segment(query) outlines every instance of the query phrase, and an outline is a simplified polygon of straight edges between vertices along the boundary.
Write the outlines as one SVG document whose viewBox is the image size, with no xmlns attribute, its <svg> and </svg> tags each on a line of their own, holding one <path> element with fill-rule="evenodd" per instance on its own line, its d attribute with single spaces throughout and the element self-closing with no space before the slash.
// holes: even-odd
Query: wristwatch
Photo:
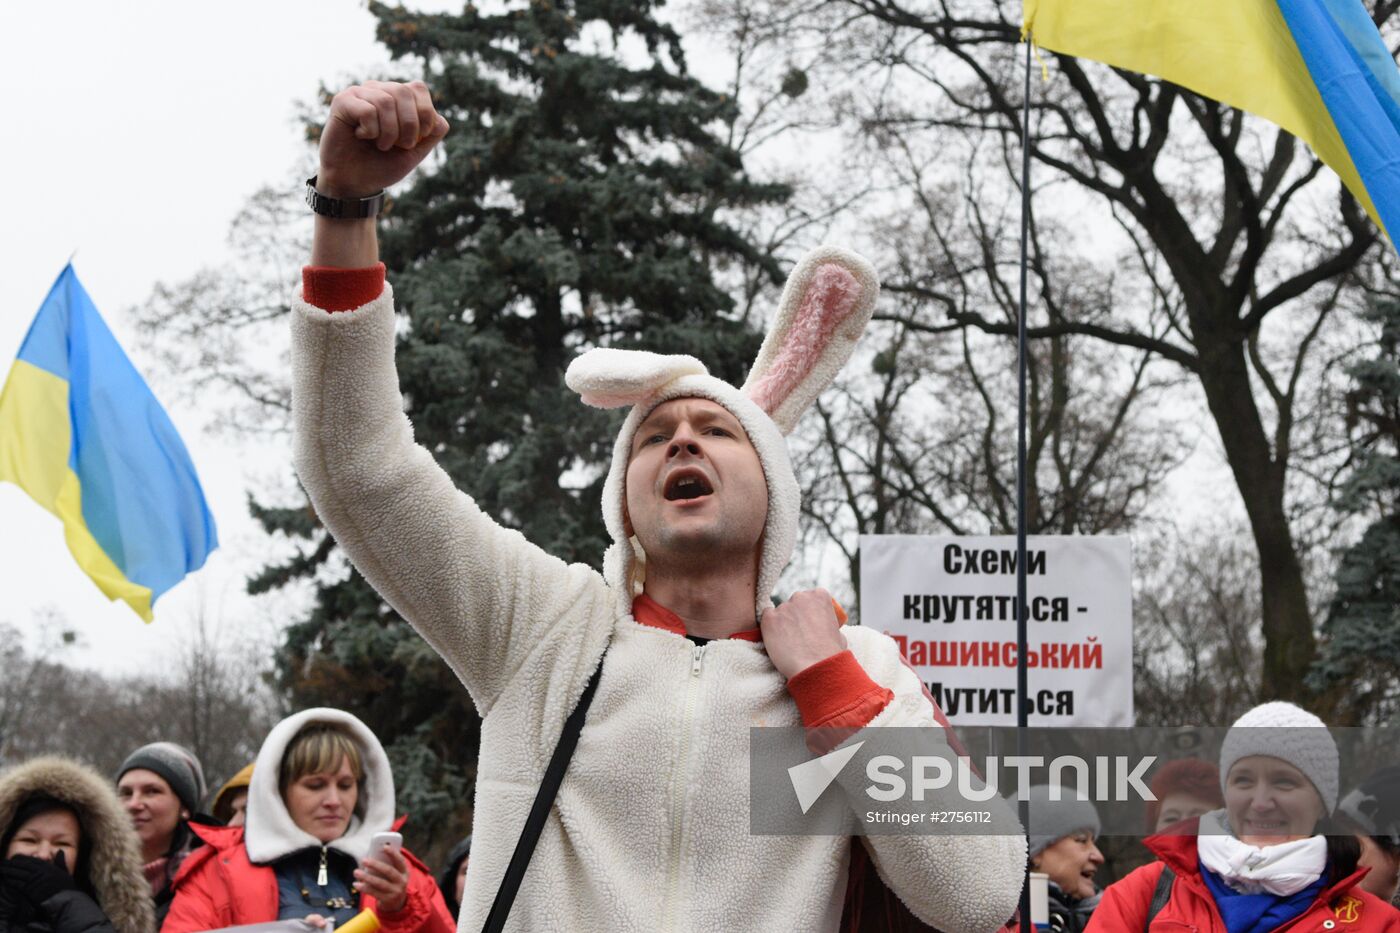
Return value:
<svg viewBox="0 0 1400 933">
<path fill-rule="evenodd" d="M 386 198 L 385 192 L 381 191 L 367 198 L 335 198 L 322 194 L 315 189 L 318 176 L 313 176 L 306 181 L 306 203 L 318 215 L 339 219 L 363 219 L 376 216 L 383 208 Z"/>
</svg>

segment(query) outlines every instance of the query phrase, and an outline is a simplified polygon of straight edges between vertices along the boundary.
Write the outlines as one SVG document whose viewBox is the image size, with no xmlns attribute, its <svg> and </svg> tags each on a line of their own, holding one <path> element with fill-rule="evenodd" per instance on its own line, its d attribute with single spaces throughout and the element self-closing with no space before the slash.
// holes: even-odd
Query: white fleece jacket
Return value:
<svg viewBox="0 0 1400 933">
<path fill-rule="evenodd" d="M 724 639 L 699 648 L 682 636 L 637 624 L 627 611 L 632 595 L 617 592 L 586 565 L 566 565 L 485 515 L 414 441 L 397 386 L 392 292 L 387 286 L 380 298 L 354 311 L 330 314 L 297 300 L 293 307 L 296 469 L 320 516 L 361 572 L 452 666 L 484 718 L 476 788 L 473 848 L 459 930 L 480 930 L 563 725 L 606 649 L 602 677 L 579 744 L 509 919 L 515 931 L 835 931 L 842 914 L 851 839 L 843 836 L 755 836 L 749 831 L 749 727 L 801 725 L 798 709 L 760 643 Z M 1025 862 L 1025 843 L 1012 812 L 1003 806 L 995 815 L 1006 836 L 881 836 L 864 839 L 880 874 L 918 916 L 946 933 L 982 933 L 996 929 L 1015 911 Z M 869 676 L 896 696 L 869 726 L 935 726 L 932 707 L 890 638 L 868 629 L 847 627 L 847 642 Z"/>
</svg>

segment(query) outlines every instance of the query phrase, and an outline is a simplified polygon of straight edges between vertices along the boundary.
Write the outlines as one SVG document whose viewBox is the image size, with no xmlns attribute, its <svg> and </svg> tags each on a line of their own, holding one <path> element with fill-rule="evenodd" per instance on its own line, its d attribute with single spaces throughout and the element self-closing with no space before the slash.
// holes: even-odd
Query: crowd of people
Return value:
<svg viewBox="0 0 1400 933">
<path fill-rule="evenodd" d="M 36 758 L 0 773 L 0 933 L 193 933 L 276 920 L 301 919 L 318 928 L 340 926 L 368 908 L 387 933 L 450 933 L 455 928 L 470 860 L 471 836 L 456 845 L 435 875 L 409 851 L 370 852 L 370 837 L 404 822 L 395 810 L 393 775 L 381 743 L 359 719 L 338 709 L 312 709 L 284 719 L 267 736 L 257 757 L 209 796 L 199 759 L 180 745 L 162 741 L 134 750 L 109 780 L 79 762 L 59 757 Z M 1029 791 L 1028 870 L 1045 876 L 1048 910 L 1039 930 L 1098 933 L 1147 930 L 1154 920 L 1202 930 L 1265 933 L 1316 917 L 1337 918 L 1356 931 L 1400 931 L 1400 911 L 1391 905 L 1400 890 L 1400 767 L 1381 768 L 1342 796 L 1337 747 L 1321 720 L 1287 703 L 1268 703 L 1245 714 L 1226 735 L 1218 764 L 1191 757 L 1168 761 L 1152 775 L 1143 842 L 1156 859 L 1101 890 L 1094 879 L 1106 861 L 1097 846 L 1101 823 L 1093 803 L 1068 788 L 1034 787 Z"/>
<path fill-rule="evenodd" d="M 804 728 L 824 750 L 872 728 L 899 727 L 957 745 L 950 726 L 891 638 L 870 626 L 853 626 L 823 589 L 773 598 L 798 542 L 801 491 L 785 439 L 850 357 L 875 307 L 879 279 L 868 261 L 837 246 L 815 248 L 794 267 L 745 384 L 715 378 L 695 356 L 595 347 L 570 363 L 563 382 L 592 408 L 626 408 L 599 501 L 611 543 L 596 565 L 569 564 L 490 517 L 414 439 L 394 362 L 403 328 L 379 253 L 375 222 L 386 196 L 448 136 L 427 84 L 369 81 L 333 96 L 306 202 L 316 215 L 310 262 L 291 307 L 295 469 L 318 517 L 367 580 L 452 668 L 482 718 L 472 839 L 462 840 L 436 877 L 417 857 L 384 840 L 399 824 L 390 765 L 378 738 L 352 714 L 324 708 L 297 713 L 272 728 L 254 762 L 220 787 L 204 814 L 208 790 L 199 760 L 180 746 L 160 742 L 133 751 L 110 782 L 74 761 L 39 758 L 0 775 L 0 933 L 185 933 L 296 919 L 322 930 L 372 917 L 388 933 L 450 933 L 458 910 L 462 929 L 549 931 L 942 929 L 943 933 L 990 933 L 1010 924 L 1028 876 L 1046 887 L 1046 929 L 1095 933 L 1179 929 L 1232 933 L 1342 929 L 1400 933 L 1395 897 L 1400 846 L 1400 792 L 1394 771 L 1378 772 L 1344 794 L 1337 747 L 1321 720 L 1288 703 L 1264 703 L 1231 728 L 1217 762 L 1175 762 L 1156 773 L 1146 844 L 1155 859 L 1100 892 L 1099 813 L 1063 788 L 1036 787 L 1025 833 L 1007 800 L 978 798 L 985 834 L 761 834 L 750 831 L 750 741 L 753 726 Z M 874 752 L 856 740 L 842 749 L 849 774 L 864 774 Z M 963 803 L 949 790 L 922 799 L 931 810 Z M 849 801 L 864 803 L 859 786 L 832 778 Z M 1262 727 L 1287 730 L 1287 741 L 1262 741 Z M 406 300 L 423 300 L 409 279 Z"/>
<path fill-rule="evenodd" d="M 324 708 L 304 711 L 282 721 L 268 734 L 257 757 L 209 797 L 201 763 L 189 750 L 170 742 L 155 742 L 131 752 L 110 780 L 84 764 L 62 757 L 39 757 L 0 772 L 0 933 L 188 933 L 280 920 L 303 920 L 315 928 L 332 929 L 369 910 L 385 933 L 453 933 L 470 853 L 470 837 L 455 847 L 438 878 L 406 848 L 369 849 L 375 834 L 397 830 L 404 820 L 396 813 L 393 777 L 385 751 L 371 730 L 350 713 Z"/>
<path fill-rule="evenodd" d="M 1190 757 L 1169 761 L 1156 771 L 1149 785 L 1155 800 L 1147 805 L 1144 843 L 1155 859 L 1100 891 L 1094 880 L 1105 860 L 1097 845 L 1101 819 L 1093 804 L 1070 789 L 1039 786 L 1030 791 L 1029 870 L 1046 875 L 1047 915 L 1043 928 L 1066 933 L 1117 933 L 1161 928 L 1260 933 L 1283 929 L 1332 929 L 1400 931 L 1400 912 L 1394 905 L 1400 892 L 1400 768 L 1380 768 L 1339 800 L 1340 773 L 1337 745 L 1320 719 L 1291 704 L 1274 701 L 1249 710 L 1226 734 L 1218 764 Z"/>
</svg>

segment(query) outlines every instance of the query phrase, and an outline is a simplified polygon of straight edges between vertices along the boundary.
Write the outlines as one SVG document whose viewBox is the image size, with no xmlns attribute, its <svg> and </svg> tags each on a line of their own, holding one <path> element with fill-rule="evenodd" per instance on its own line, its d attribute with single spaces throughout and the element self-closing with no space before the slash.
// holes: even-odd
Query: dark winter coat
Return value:
<svg viewBox="0 0 1400 933">
<path fill-rule="evenodd" d="M 1083 933 L 1087 926 L 1093 913 L 1099 902 L 1101 895 L 1097 893 L 1092 897 L 1081 899 L 1072 898 L 1057 885 L 1052 882 L 1048 884 L 1047 901 L 1049 920 L 1049 929 L 1055 933 Z"/>
<path fill-rule="evenodd" d="M 142 873 L 139 841 L 109 782 L 86 766 L 64 758 L 44 756 L 0 773 L 0 834 L 7 830 L 24 800 L 41 793 L 68 805 L 79 816 L 87 872 L 77 888 L 59 892 L 44 900 L 23 926 L 9 927 L 8 933 L 154 933 L 155 927 L 149 886 Z"/>
<path fill-rule="evenodd" d="M 446 863 L 437 876 L 437 883 L 446 904 L 455 921 L 458 917 L 460 912 L 460 904 L 456 897 L 456 879 L 462 864 L 470 855 L 472 838 L 470 834 L 457 843 L 449 853 Z"/>
<path fill-rule="evenodd" d="M 114 927 L 91 896 L 75 888 L 56 893 L 45 899 L 22 920 L 11 917 L 0 916 L 0 931 L 7 933 L 115 933 Z"/>
</svg>

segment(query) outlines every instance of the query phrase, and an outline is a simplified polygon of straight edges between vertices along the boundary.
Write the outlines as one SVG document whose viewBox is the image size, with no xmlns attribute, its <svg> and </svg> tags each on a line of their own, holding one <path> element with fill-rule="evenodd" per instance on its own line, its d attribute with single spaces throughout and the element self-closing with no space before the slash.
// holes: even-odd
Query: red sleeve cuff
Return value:
<svg viewBox="0 0 1400 933">
<path fill-rule="evenodd" d="M 849 649 L 814 664 L 795 675 L 787 682 L 788 689 L 798 706 L 804 726 L 808 728 L 843 728 L 858 729 L 868 724 L 893 698 L 893 692 L 873 682 Z"/>
<path fill-rule="evenodd" d="M 385 282 L 385 265 L 377 262 L 373 267 L 349 269 L 345 268 L 304 266 L 303 271 L 303 298 L 308 304 L 329 312 L 352 310 L 371 302 L 382 294 Z"/>
</svg>

